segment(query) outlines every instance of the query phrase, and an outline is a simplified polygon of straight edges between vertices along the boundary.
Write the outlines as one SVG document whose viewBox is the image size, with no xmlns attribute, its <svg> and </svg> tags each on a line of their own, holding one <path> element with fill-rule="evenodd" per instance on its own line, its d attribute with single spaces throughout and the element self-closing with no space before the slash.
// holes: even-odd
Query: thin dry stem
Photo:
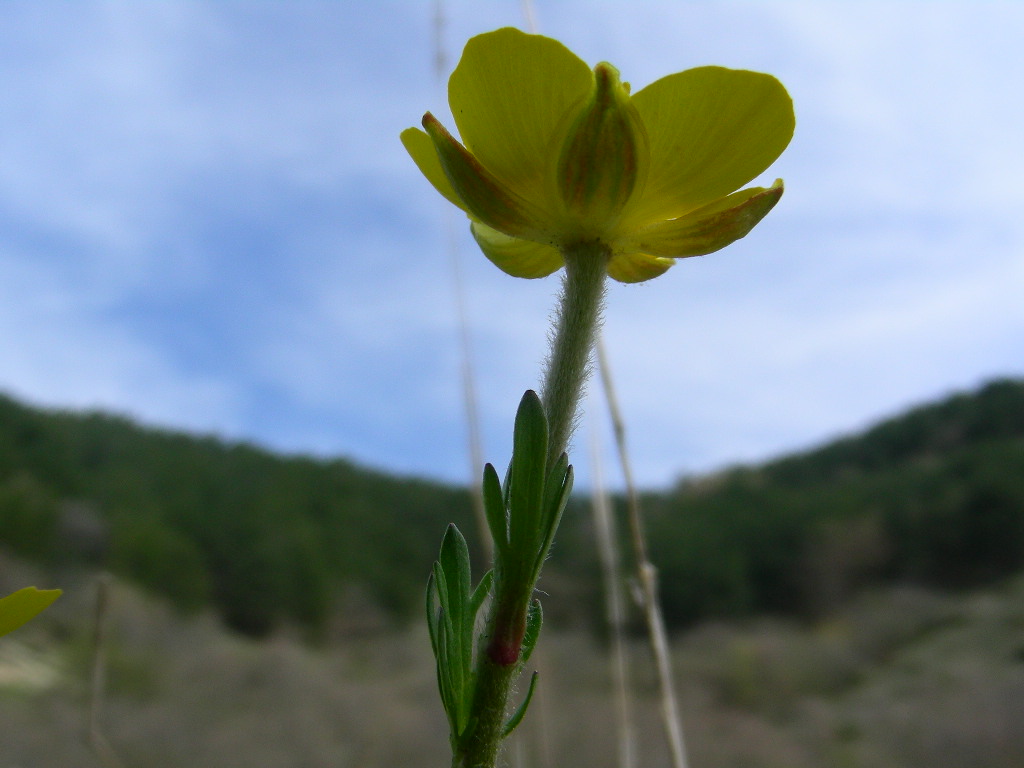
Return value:
<svg viewBox="0 0 1024 768">
<path fill-rule="evenodd" d="M 596 431 L 593 431 L 592 465 L 593 473 L 592 508 L 600 562 L 603 574 L 605 589 L 606 619 L 612 641 L 611 672 L 615 693 L 619 734 L 619 768 L 633 768 L 635 761 L 634 732 L 629 687 L 628 664 L 625 643 L 625 616 L 619 553 L 612 518 L 610 500 L 603 483 Z"/>
<path fill-rule="evenodd" d="M 96 601 L 94 617 L 93 645 L 87 741 L 100 763 L 107 768 L 123 768 L 124 765 L 104 735 L 100 722 L 100 715 L 105 694 L 106 666 L 105 652 L 106 634 L 106 621 L 108 609 L 110 577 L 104 573 L 97 581 Z"/>
<path fill-rule="evenodd" d="M 537 33 L 538 26 L 537 24 L 535 10 L 531 1 L 532 0 L 521 0 L 521 5 L 524 17 L 524 21 L 527 29 L 530 33 Z"/>
<path fill-rule="evenodd" d="M 659 678 L 662 716 L 674 768 L 687 768 L 681 723 L 673 681 L 666 631 L 658 597 L 657 570 L 648 557 L 639 500 L 626 447 L 625 427 L 611 377 L 610 367 L 602 340 L 599 335 L 596 343 L 599 368 L 608 404 L 627 494 L 627 508 L 638 578 L 650 642 Z"/>
<path fill-rule="evenodd" d="M 443 209 L 443 217 L 447 245 L 452 265 L 453 289 L 459 334 L 459 345 L 461 357 L 461 374 L 471 476 L 471 480 L 468 484 L 472 507 L 478 530 L 478 536 L 486 563 L 493 560 L 493 546 L 485 514 L 481 483 L 483 464 L 475 378 L 461 261 L 453 209 L 445 202 Z M 434 24 L 435 74 L 439 87 L 444 90 L 447 60 L 444 42 L 445 15 L 442 0 L 435 2 Z"/>
</svg>

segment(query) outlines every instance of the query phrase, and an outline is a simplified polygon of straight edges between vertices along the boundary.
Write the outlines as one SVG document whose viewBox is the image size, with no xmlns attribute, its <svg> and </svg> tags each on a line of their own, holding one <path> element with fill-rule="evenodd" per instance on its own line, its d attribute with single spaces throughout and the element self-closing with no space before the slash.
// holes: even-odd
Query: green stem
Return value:
<svg viewBox="0 0 1024 768">
<path fill-rule="evenodd" d="M 475 668 L 476 677 L 471 718 L 477 720 L 454 751 L 452 768 L 491 768 L 495 766 L 506 723 L 509 697 L 514 682 L 521 670 L 520 655 L 529 607 L 534 585 L 522 583 L 524 579 L 505 573 L 499 565 L 496 569 L 493 598 L 489 609 L 484 632 L 480 637 Z"/>
<path fill-rule="evenodd" d="M 576 424 L 578 403 L 590 371 L 589 363 L 597 330 L 600 324 L 605 288 L 605 274 L 610 253 L 606 246 L 598 242 L 580 244 L 563 252 L 566 267 L 556 322 L 542 387 L 542 399 L 549 425 L 549 446 L 547 466 L 551 468 L 563 452 L 567 451 L 570 439 Z"/>
<path fill-rule="evenodd" d="M 546 466 L 549 473 L 567 447 L 575 425 L 577 408 L 589 371 L 589 363 L 600 320 L 609 250 L 599 242 L 575 246 L 563 252 L 566 268 L 542 388 L 542 400 L 550 429 Z M 499 563 L 495 573 L 494 595 L 477 657 L 472 716 L 475 721 L 456 748 L 452 768 L 491 768 L 495 766 L 508 712 L 508 699 L 513 682 L 521 670 L 520 655 L 529 604 L 535 585 L 521 583 L 523 575 L 504 572 Z"/>
<path fill-rule="evenodd" d="M 515 665 L 507 667 L 497 665 L 485 656 L 478 665 L 478 676 L 477 681 L 478 691 L 484 688 L 489 694 L 489 701 L 485 709 L 474 708 L 474 715 L 479 719 L 471 737 L 461 744 L 453 756 L 452 768 L 492 768 L 496 765 L 499 747 L 505 722 L 507 701 L 517 669 Z"/>
</svg>

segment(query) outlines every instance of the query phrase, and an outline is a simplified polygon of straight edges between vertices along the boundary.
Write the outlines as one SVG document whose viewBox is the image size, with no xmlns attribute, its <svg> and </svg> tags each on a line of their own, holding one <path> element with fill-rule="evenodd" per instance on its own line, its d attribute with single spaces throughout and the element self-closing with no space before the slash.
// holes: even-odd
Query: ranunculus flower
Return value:
<svg viewBox="0 0 1024 768">
<path fill-rule="evenodd" d="M 449 82 L 449 101 L 462 144 L 428 112 L 422 121 L 426 132 L 411 127 L 402 133 L 402 142 L 424 175 L 443 196 L 468 214 L 475 239 L 487 257 L 508 274 L 526 278 L 544 277 L 563 266 L 563 251 L 598 245 L 608 254 L 607 274 L 621 282 L 640 282 L 664 273 L 677 259 L 711 253 L 746 235 L 782 197 L 783 183 L 737 190 L 767 169 L 789 144 L 795 124 L 792 103 L 784 87 L 772 75 L 708 66 L 669 75 L 633 94 L 611 65 L 601 62 L 593 70 L 556 40 L 506 28 L 471 38 Z"/>
</svg>

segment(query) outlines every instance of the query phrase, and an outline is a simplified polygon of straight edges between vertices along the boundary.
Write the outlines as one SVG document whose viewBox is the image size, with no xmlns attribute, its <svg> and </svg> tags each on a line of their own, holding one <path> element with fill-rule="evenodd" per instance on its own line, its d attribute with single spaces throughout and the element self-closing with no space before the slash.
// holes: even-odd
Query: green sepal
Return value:
<svg viewBox="0 0 1024 768">
<path fill-rule="evenodd" d="M 527 612 L 526 627 L 521 648 L 521 664 L 526 664 L 532 654 L 538 640 L 543 622 L 543 615 L 541 603 L 538 599 L 534 599 L 530 604 Z"/>
<path fill-rule="evenodd" d="M 520 724 L 532 699 L 538 677 L 538 672 L 534 671 L 532 675 L 526 696 L 522 703 L 513 715 L 504 726 L 501 737 L 505 738 L 510 735 L 515 728 Z"/>
<path fill-rule="evenodd" d="M 638 180 L 646 171 L 646 160 L 649 154 L 645 131 L 635 107 L 630 102 L 628 85 L 620 82 L 618 70 L 603 61 L 594 68 L 594 88 L 569 130 L 562 146 L 557 175 L 559 190 L 567 209 L 584 227 L 599 228 L 615 220 L 629 201 Z"/>
<path fill-rule="evenodd" d="M 538 206 L 518 194 L 481 164 L 479 160 L 452 136 L 430 112 L 424 115 L 422 123 L 424 129 L 433 142 L 439 163 L 451 190 L 467 211 L 486 225 L 511 237 L 522 237 L 543 242 L 547 239 L 547 218 Z"/>
<path fill-rule="evenodd" d="M 503 556 L 508 548 L 509 538 L 509 524 L 505 497 L 495 469 L 489 462 L 484 468 L 482 486 L 484 506 L 487 523 L 499 558 Z"/>
</svg>

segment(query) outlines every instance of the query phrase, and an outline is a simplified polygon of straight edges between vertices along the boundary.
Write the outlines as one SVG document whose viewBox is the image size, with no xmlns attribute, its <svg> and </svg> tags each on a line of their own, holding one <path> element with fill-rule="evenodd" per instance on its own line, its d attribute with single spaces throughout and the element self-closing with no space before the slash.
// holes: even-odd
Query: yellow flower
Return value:
<svg viewBox="0 0 1024 768">
<path fill-rule="evenodd" d="M 780 179 L 768 188 L 737 189 L 763 172 L 783 151 L 793 135 L 793 105 L 783 85 L 767 74 L 707 66 L 669 75 L 633 94 L 613 66 L 601 62 L 593 70 L 556 40 L 507 28 L 471 38 L 449 82 L 449 103 L 463 143 L 459 143 L 428 111 L 422 122 L 426 132 L 411 127 L 402 133 L 402 142 L 424 175 L 442 195 L 469 215 L 474 238 L 488 257 L 509 275 L 527 278 L 544 277 L 563 266 L 563 252 L 581 245 L 602 244 L 610 255 L 608 274 L 621 282 L 640 282 L 664 273 L 676 259 L 713 252 L 746 235 L 776 203 L 784 190 Z"/>
</svg>

